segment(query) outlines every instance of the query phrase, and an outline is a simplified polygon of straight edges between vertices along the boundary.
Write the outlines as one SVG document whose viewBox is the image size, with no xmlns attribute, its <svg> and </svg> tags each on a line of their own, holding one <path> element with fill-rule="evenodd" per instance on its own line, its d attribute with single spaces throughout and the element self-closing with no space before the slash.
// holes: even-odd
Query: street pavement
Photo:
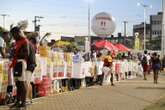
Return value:
<svg viewBox="0 0 165 110">
<path fill-rule="evenodd" d="M 162 73 L 159 78 L 159 82 L 157 85 L 153 84 L 152 75 L 149 75 L 147 80 L 146 81 L 141 78 L 134 79 L 130 80 L 126 80 L 115 83 L 114 87 L 109 85 L 105 86 L 94 86 L 87 88 L 82 88 L 78 90 L 70 92 L 68 92 L 60 94 L 56 94 L 46 97 L 35 99 L 33 104 L 28 106 L 26 110 L 142 110 L 148 106 L 157 102 L 160 98 L 165 97 L 165 73 Z M 0 110 L 8 110 L 9 108 L 5 106 L 0 106 Z"/>
</svg>

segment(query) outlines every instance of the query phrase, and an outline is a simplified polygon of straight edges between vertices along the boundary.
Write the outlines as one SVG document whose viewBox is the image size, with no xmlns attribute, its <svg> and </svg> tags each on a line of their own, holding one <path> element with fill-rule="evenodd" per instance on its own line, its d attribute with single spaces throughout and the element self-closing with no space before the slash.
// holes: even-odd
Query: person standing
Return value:
<svg viewBox="0 0 165 110">
<path fill-rule="evenodd" d="M 101 53 L 98 53 L 97 55 L 96 68 L 96 76 L 97 74 L 96 79 L 96 83 L 100 85 L 102 85 L 104 75 L 103 74 L 102 70 L 104 62 L 101 60 Z"/>
<path fill-rule="evenodd" d="M 108 52 L 104 59 L 104 65 L 105 65 L 105 62 L 109 64 L 107 64 L 106 65 L 108 65 L 110 70 L 111 70 L 110 75 L 110 81 L 112 86 L 114 86 L 113 80 L 114 80 L 113 76 L 114 77 L 112 72 L 113 60 L 112 55 L 111 57 L 111 52 L 109 50 Z M 104 67 L 108 67 L 106 66 L 104 66 Z"/>
<path fill-rule="evenodd" d="M 103 78 L 103 85 L 108 85 L 110 82 L 110 78 L 112 70 L 110 68 L 110 62 L 109 64 L 108 59 L 105 58 L 104 60 L 104 64 L 102 69 L 104 77 Z M 111 84 L 112 84 L 112 83 L 111 82 Z"/>
<path fill-rule="evenodd" d="M 32 58 L 30 54 L 31 54 L 29 47 L 29 41 L 28 41 L 23 33 L 19 27 L 13 27 L 10 31 L 11 36 L 13 37 L 16 42 L 15 45 L 14 56 L 11 64 L 9 68 L 14 70 L 13 71 L 13 72 L 17 89 L 16 101 L 15 104 L 12 105 L 11 108 L 16 107 L 23 108 L 21 107 L 26 107 L 26 103 L 27 87 L 27 80 L 29 80 L 29 78 L 27 78 L 28 74 L 32 74 L 31 73 L 31 71 L 33 71 L 36 65 L 32 62 L 31 63 L 31 58 Z M 30 72 L 26 72 L 29 71 L 30 71 Z"/>
<path fill-rule="evenodd" d="M 147 55 L 147 51 L 144 51 L 144 55 L 142 56 L 141 63 L 143 68 L 143 72 L 144 80 L 147 80 L 146 75 L 148 70 L 148 66 Z"/>
<path fill-rule="evenodd" d="M 161 62 L 157 54 L 158 53 L 153 53 L 152 61 L 152 65 L 153 73 L 154 84 L 157 84 L 158 82 L 158 74 L 161 67 Z"/>
</svg>

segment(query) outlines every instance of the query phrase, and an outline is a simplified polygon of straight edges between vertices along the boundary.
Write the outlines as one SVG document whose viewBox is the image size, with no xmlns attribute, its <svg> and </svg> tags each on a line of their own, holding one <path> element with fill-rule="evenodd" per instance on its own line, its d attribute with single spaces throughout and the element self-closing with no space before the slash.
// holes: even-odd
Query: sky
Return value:
<svg viewBox="0 0 165 110">
<path fill-rule="evenodd" d="M 16 25 L 19 21 L 24 20 L 28 20 L 29 25 L 27 30 L 29 31 L 33 31 L 34 29 L 33 23 L 32 21 L 34 20 L 34 16 L 43 16 L 44 18 L 40 20 L 41 28 L 41 32 L 42 34 L 48 32 L 50 32 L 56 35 L 87 35 L 88 33 L 88 1 L 90 1 L 91 13 L 91 19 L 96 14 L 100 12 L 105 12 L 109 13 L 115 18 L 117 27 L 114 33 L 115 35 L 119 32 L 123 33 L 124 28 L 123 21 L 128 21 L 127 28 L 127 36 L 132 35 L 133 24 L 135 24 L 143 22 L 144 17 L 143 12 L 143 7 L 139 6 L 137 6 L 137 3 L 141 3 L 153 6 L 147 10 L 147 19 L 149 23 L 149 15 L 156 14 L 163 9 L 161 8 L 162 4 L 161 0 L 0 0 L 0 14 L 6 14 L 10 15 L 6 17 L 5 22 L 5 26 L 8 30 L 11 24 L 15 24 Z M 1 15 L 0 18 L 0 26 L 3 26 L 3 20 Z M 92 31 L 90 35 L 94 35 Z"/>
</svg>

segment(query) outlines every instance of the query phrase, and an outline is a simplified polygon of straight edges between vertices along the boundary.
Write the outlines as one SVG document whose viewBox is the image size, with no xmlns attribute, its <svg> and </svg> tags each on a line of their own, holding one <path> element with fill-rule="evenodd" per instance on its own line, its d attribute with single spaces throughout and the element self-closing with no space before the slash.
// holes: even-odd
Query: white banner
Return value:
<svg viewBox="0 0 165 110">
<path fill-rule="evenodd" d="M 84 78 L 85 76 L 83 69 L 83 63 L 73 63 L 73 67 L 72 78 Z"/>
</svg>

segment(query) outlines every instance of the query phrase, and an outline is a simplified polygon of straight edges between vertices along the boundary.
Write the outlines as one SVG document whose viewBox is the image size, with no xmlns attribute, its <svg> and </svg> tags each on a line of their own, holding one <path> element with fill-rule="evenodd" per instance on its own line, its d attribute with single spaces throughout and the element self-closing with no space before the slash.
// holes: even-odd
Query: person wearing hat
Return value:
<svg viewBox="0 0 165 110">
<path fill-rule="evenodd" d="M 12 105 L 11 108 L 16 107 L 20 108 L 25 107 L 26 107 L 26 96 L 27 92 L 26 81 L 26 76 L 25 71 L 27 67 L 28 66 L 26 61 L 28 56 L 28 41 L 24 36 L 19 27 L 15 27 L 10 30 L 10 35 L 14 38 L 15 42 L 15 44 L 13 56 L 12 62 L 9 67 L 10 70 L 13 69 L 13 73 L 15 81 L 15 82 L 17 89 L 16 101 L 15 104 Z"/>
</svg>

